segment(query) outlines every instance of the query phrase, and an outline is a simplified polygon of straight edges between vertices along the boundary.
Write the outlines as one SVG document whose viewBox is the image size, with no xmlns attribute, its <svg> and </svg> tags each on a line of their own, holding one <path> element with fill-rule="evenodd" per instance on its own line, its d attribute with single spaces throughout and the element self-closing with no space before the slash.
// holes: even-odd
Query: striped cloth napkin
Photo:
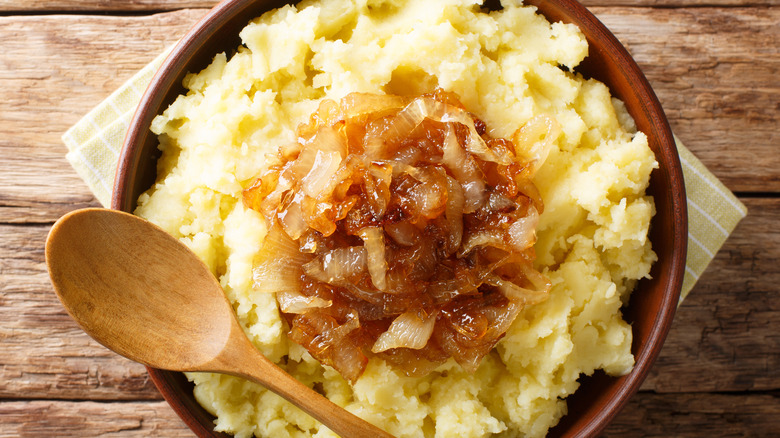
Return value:
<svg viewBox="0 0 780 438">
<path fill-rule="evenodd" d="M 137 73 L 66 132 L 62 138 L 68 149 L 66 157 L 103 206 L 110 206 L 115 171 L 124 137 L 141 96 L 170 49 L 168 49 Z M 747 213 L 747 208 L 676 138 L 686 184 L 689 224 L 688 250 L 684 281 L 680 301 L 685 298 L 738 223 Z"/>
</svg>

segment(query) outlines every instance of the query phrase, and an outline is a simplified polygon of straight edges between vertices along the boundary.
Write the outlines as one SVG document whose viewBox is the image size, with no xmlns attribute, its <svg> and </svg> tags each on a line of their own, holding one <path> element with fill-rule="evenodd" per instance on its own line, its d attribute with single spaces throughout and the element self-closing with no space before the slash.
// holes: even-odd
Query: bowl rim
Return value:
<svg viewBox="0 0 780 438">
<path fill-rule="evenodd" d="M 682 169 L 673 134 L 660 103 L 649 82 L 629 52 L 595 15 L 576 0 L 526 0 L 523 4 L 536 6 L 551 22 L 560 21 L 575 16 L 582 20 L 604 45 L 597 47 L 588 36 L 589 49 L 603 52 L 620 74 L 634 84 L 633 91 L 638 94 L 640 104 L 651 119 L 651 125 L 658 128 L 656 134 L 660 147 L 655 153 L 665 154 L 666 169 L 670 188 L 670 203 L 674 218 L 672 234 L 674 249 L 668 262 L 670 273 L 661 304 L 647 342 L 635 357 L 636 364 L 630 373 L 618 379 L 624 379 L 617 397 L 611 398 L 604 408 L 577 429 L 576 436 L 597 436 L 638 391 L 659 354 L 672 322 L 678 303 L 683 280 L 687 249 L 687 203 Z M 149 134 L 148 130 L 169 89 L 179 85 L 174 83 L 178 74 L 183 70 L 200 45 L 214 36 L 202 30 L 210 27 L 223 25 L 254 4 L 267 4 L 267 10 L 279 6 L 275 0 L 224 0 L 214 7 L 192 27 L 170 52 L 148 86 L 131 120 L 123 145 L 116 172 L 111 208 L 128 211 L 136 200 L 128 200 L 132 190 L 128 181 L 138 164 L 136 156 L 140 146 Z M 195 418 L 191 410 L 199 408 L 193 397 L 184 401 L 175 396 L 177 381 L 184 379 L 184 374 L 147 367 L 150 377 L 167 402 L 194 433 L 201 437 L 230 436 L 210 429 Z M 561 15 L 549 12 L 557 6 Z"/>
</svg>

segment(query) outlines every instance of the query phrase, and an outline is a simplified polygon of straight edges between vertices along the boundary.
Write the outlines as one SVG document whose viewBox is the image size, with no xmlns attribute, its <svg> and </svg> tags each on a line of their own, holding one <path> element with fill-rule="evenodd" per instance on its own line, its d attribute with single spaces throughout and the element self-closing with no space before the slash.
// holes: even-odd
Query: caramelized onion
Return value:
<svg viewBox="0 0 780 438">
<path fill-rule="evenodd" d="M 391 324 L 387 331 L 381 334 L 371 349 L 372 353 L 377 353 L 391 349 L 400 348 L 421 349 L 426 345 L 433 332 L 434 326 L 436 319 L 436 314 L 426 315 L 421 316 L 419 311 L 407 311 L 396 318 Z"/>
<path fill-rule="evenodd" d="M 298 314 L 306 313 L 308 311 L 315 308 L 325 308 L 332 305 L 332 301 L 316 296 L 306 296 L 295 290 L 286 289 L 276 290 L 276 297 L 281 311 L 285 313 Z"/>
<path fill-rule="evenodd" d="M 448 125 L 445 137 L 443 143 L 443 148 L 442 161 L 455 178 L 460 184 L 464 193 L 464 213 L 472 213 L 482 206 L 486 198 L 486 194 L 484 177 L 476 162 L 472 156 L 468 155 L 458 141 L 457 136 L 452 125 Z"/>
<path fill-rule="evenodd" d="M 362 373 L 371 354 L 415 377 L 429 373 L 450 357 L 471 373 L 500 340 L 523 308 L 546 299 L 551 282 L 533 268 L 535 232 L 544 203 L 531 179 L 548 155 L 559 133 L 556 122 L 548 116 L 538 116 L 516 130 L 511 140 L 490 138 L 484 123 L 465 110 L 456 95 L 438 89 L 433 93 L 412 98 L 354 93 L 337 102 L 325 99 L 297 132 L 298 143 L 281 148 L 278 163 L 259 176 L 243 193 L 245 206 L 260 212 L 272 225 L 254 268 L 255 290 L 274 293 L 289 327 L 289 338 L 306 348 L 312 356 L 354 382 Z"/>
<path fill-rule="evenodd" d="M 384 234 L 381 228 L 377 227 L 366 227 L 359 231 L 359 235 L 363 241 L 367 256 L 367 267 L 374 285 L 380 291 L 386 289 L 386 278 L 387 264 L 385 260 L 385 253 Z"/>
<path fill-rule="evenodd" d="M 289 337 L 306 348 L 311 355 L 325 364 L 332 366 L 347 379 L 354 381 L 361 375 L 367 362 L 367 357 L 363 354 L 362 350 L 351 335 L 361 328 L 357 316 L 353 314 L 347 315 L 346 321 L 342 323 L 321 309 L 315 309 L 295 316 L 292 321 Z"/>
<path fill-rule="evenodd" d="M 308 174 L 302 179 L 303 190 L 306 195 L 316 199 L 327 185 L 331 178 L 335 175 L 339 168 L 342 160 L 339 152 L 327 152 L 319 150 L 316 153 L 312 167 Z"/>
<path fill-rule="evenodd" d="M 561 127 L 556 120 L 544 114 L 540 114 L 531 119 L 514 133 L 513 140 L 516 149 L 516 153 L 520 154 L 530 161 L 531 177 L 541 167 L 547 158 L 554 144 L 561 131 Z"/>
<path fill-rule="evenodd" d="M 534 290 L 518 286 L 517 284 L 502 279 L 496 275 L 492 275 L 487 278 L 486 282 L 497 287 L 499 291 L 511 301 L 521 303 L 525 305 L 535 304 L 545 300 L 549 291 L 549 287 L 542 288 L 541 290 Z"/>
<path fill-rule="evenodd" d="M 536 242 L 535 230 L 539 221 L 539 215 L 535 207 L 531 206 L 528 210 L 528 215 L 517 219 L 507 230 L 507 239 L 515 251 L 521 252 L 531 247 Z"/>
<path fill-rule="evenodd" d="M 335 285 L 342 285 L 347 281 L 365 272 L 367 265 L 366 249 L 363 247 L 348 247 L 346 248 L 337 248 L 321 254 L 313 260 L 303 265 L 303 270 L 308 276 L 328 284 Z"/>
<path fill-rule="evenodd" d="M 256 257 L 253 273 L 253 282 L 255 290 L 262 293 L 269 293 L 281 291 L 299 291 L 301 286 L 302 266 L 310 260 L 311 256 L 299 252 L 297 244 L 282 230 L 278 226 L 274 226 L 269 231 L 264 241 L 263 246 Z"/>
<path fill-rule="evenodd" d="M 418 242 L 420 231 L 417 227 L 406 221 L 394 223 L 386 223 L 383 230 L 398 244 L 402 246 L 413 246 L 417 242 Z"/>
<path fill-rule="evenodd" d="M 453 178 L 447 175 L 447 201 L 445 211 L 445 216 L 449 233 L 447 241 L 447 254 L 455 253 L 461 244 L 463 233 L 463 221 L 462 219 L 464 210 L 465 200 L 462 186 Z"/>
</svg>

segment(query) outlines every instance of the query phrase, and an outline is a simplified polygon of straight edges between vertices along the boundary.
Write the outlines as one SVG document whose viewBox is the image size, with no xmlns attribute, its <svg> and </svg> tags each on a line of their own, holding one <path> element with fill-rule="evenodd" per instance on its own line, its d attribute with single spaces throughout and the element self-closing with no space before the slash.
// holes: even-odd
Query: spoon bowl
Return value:
<svg viewBox="0 0 780 438">
<path fill-rule="evenodd" d="M 87 334 L 103 345 L 123 356 L 151 367 L 175 371 L 195 371 L 225 373 L 251 380 L 264 386 L 288 400 L 342 436 L 367 436 L 390 437 L 390 435 L 345 410 L 297 380 L 264 357 L 251 343 L 242 330 L 218 282 L 203 262 L 183 244 L 160 228 L 138 217 L 115 210 L 83 209 L 66 214 L 53 226 L 46 243 L 46 261 L 55 291 L 68 312 Z"/>
<path fill-rule="evenodd" d="M 183 245 L 166 233 L 151 233 L 149 224 L 126 213 L 97 209 L 76 211 L 65 216 L 53 227 L 47 242 L 46 258 L 55 291 L 70 314 L 87 333 L 100 343 L 121 355 L 149 366 L 173 370 L 205 371 L 208 366 L 220 353 L 231 336 L 234 322 L 219 285 L 206 266 Z M 154 263 L 145 263 L 141 261 L 153 259 Z"/>
</svg>

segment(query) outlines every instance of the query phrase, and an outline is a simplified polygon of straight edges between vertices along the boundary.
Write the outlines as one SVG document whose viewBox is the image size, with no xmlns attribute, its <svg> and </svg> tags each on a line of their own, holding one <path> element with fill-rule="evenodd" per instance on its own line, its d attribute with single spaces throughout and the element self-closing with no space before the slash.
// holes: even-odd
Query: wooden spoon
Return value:
<svg viewBox="0 0 780 438">
<path fill-rule="evenodd" d="M 220 285 L 205 264 L 183 244 L 156 226 L 131 214 L 105 209 L 83 209 L 67 214 L 54 224 L 46 243 L 46 260 L 54 289 L 67 310 L 85 332 L 101 344 L 123 356 L 151 367 L 176 371 L 218 372 L 241 377 L 263 385 L 299 407 L 343 437 L 392 437 L 385 432 L 350 413 L 295 379 L 263 356 L 250 342 L 240 327 Z"/>
</svg>

